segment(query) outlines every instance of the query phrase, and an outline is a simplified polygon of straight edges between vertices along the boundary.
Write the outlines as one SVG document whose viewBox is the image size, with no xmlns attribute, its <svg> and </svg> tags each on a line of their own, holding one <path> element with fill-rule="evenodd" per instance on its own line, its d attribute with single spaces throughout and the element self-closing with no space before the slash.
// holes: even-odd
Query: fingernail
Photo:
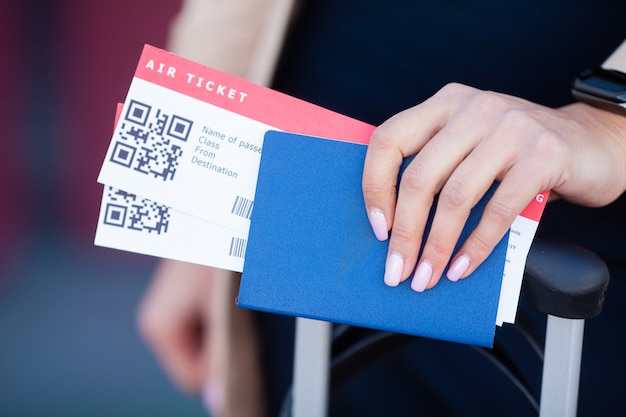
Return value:
<svg viewBox="0 0 626 417">
<path fill-rule="evenodd" d="M 423 292 L 426 288 L 430 281 L 432 276 L 432 266 L 429 262 L 424 260 L 418 266 L 414 274 L 413 279 L 411 283 L 411 287 L 414 291 L 419 292 Z"/>
<path fill-rule="evenodd" d="M 379 241 L 384 241 L 388 239 L 388 226 L 383 212 L 378 209 L 372 209 L 370 212 L 370 222 L 373 230 L 376 237 Z"/>
<path fill-rule="evenodd" d="M 403 258 L 400 254 L 396 252 L 392 252 L 388 259 L 386 263 L 385 269 L 384 280 L 385 284 L 392 287 L 395 287 L 399 285 L 401 277 L 404 267 L 404 263 Z"/>
<path fill-rule="evenodd" d="M 450 281 L 455 282 L 459 280 L 468 269 L 470 265 L 470 259 L 465 255 L 460 255 L 453 263 L 449 268 L 446 275 Z"/>
<path fill-rule="evenodd" d="M 224 391 L 220 385 L 209 382 L 204 385 L 202 396 L 204 405 L 206 409 L 209 413 L 213 413 L 217 414 L 221 412 L 223 407 L 224 401 Z"/>
</svg>

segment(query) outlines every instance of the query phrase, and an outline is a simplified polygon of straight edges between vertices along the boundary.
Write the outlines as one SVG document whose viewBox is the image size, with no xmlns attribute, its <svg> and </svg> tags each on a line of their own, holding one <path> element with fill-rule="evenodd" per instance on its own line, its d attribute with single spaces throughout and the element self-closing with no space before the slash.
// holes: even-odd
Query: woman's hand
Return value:
<svg viewBox="0 0 626 417">
<path fill-rule="evenodd" d="M 186 392 L 196 392 L 201 390 L 216 373 L 210 357 L 215 354 L 217 330 L 220 319 L 214 298 L 217 281 L 215 275 L 220 271 L 200 266 L 176 261 L 164 260 L 160 264 L 139 308 L 138 325 L 140 332 L 176 385 Z"/>
<path fill-rule="evenodd" d="M 516 217 L 538 193 L 550 189 L 561 197 L 575 203 L 588 206 L 604 206 L 621 195 L 626 187 L 626 117 L 578 103 L 558 109 L 547 108 L 512 96 L 479 90 L 459 84 L 449 84 L 423 103 L 393 116 L 373 132 L 366 157 L 362 182 L 365 201 L 371 225 L 378 239 L 385 240 L 391 230 L 384 280 L 387 285 L 396 286 L 415 272 L 411 285 L 416 292 L 435 286 L 449 263 L 447 278 L 453 281 L 467 277 L 480 265 L 507 231 Z M 500 185 L 486 207 L 480 222 L 456 254 L 452 252 L 472 208 L 495 181 L 499 181 Z M 436 213 L 419 262 L 417 258 L 429 212 L 436 194 L 439 194 Z M 396 182 L 402 159 L 416 155 L 404 172 L 398 189 Z"/>
<path fill-rule="evenodd" d="M 169 376 L 179 388 L 188 393 L 202 392 L 206 406 L 211 415 L 217 417 L 225 415 L 236 417 L 259 416 L 264 408 L 261 381 L 258 340 L 251 311 L 237 308 L 235 304 L 238 279 L 236 273 L 172 260 L 162 260 L 140 306 L 138 314 L 138 327 L 145 340 Z"/>
</svg>

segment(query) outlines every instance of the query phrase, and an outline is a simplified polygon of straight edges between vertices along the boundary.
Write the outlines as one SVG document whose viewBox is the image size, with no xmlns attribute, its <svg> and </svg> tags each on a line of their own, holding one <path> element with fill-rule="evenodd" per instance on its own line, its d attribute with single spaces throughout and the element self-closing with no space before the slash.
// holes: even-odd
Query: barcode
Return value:
<svg viewBox="0 0 626 417">
<path fill-rule="evenodd" d="M 137 196 L 133 194 L 109 186 L 107 187 L 105 213 L 103 222 L 105 225 L 124 228 L 142 232 L 154 233 L 159 234 L 167 232 L 170 216 L 169 207 L 154 202 Z"/>
<path fill-rule="evenodd" d="M 234 203 L 232 208 L 231 213 L 243 218 L 250 219 L 253 207 L 254 201 L 244 198 L 240 196 L 237 196 Z"/>
<path fill-rule="evenodd" d="M 244 258 L 245 257 L 246 245 L 247 241 L 245 239 L 232 237 L 231 242 L 229 253 L 229 256 L 240 258 Z"/>
<path fill-rule="evenodd" d="M 165 181 L 173 179 L 177 169 L 182 152 L 181 141 L 186 142 L 193 125 L 193 121 L 174 114 L 168 114 L 162 110 L 136 100 L 130 100 L 127 110 L 120 123 L 120 127 L 117 131 L 113 150 L 110 161 L 136 171 L 159 178 Z"/>
</svg>

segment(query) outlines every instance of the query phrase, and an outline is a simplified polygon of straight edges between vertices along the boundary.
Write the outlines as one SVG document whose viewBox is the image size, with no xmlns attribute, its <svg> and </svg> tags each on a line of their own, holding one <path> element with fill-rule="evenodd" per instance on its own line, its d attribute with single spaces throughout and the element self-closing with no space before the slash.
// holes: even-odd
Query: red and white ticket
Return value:
<svg viewBox="0 0 626 417">
<path fill-rule="evenodd" d="M 150 46 L 146 46 L 141 56 L 97 182 L 122 189 L 240 232 L 248 232 L 264 135 L 269 130 L 280 130 L 366 144 L 373 126 L 295 98 L 218 71 Z"/>
</svg>

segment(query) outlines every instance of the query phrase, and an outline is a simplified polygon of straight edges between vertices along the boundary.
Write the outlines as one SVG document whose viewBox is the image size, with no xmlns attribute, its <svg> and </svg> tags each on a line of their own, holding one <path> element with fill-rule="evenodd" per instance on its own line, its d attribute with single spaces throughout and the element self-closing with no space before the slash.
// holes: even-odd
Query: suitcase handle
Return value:
<svg viewBox="0 0 626 417">
<path fill-rule="evenodd" d="M 602 259 L 593 252 L 560 238 L 541 234 L 534 241 L 528 254 L 524 276 L 523 288 L 530 305 L 537 310 L 547 314 L 563 318 L 576 319 L 587 319 L 595 317 L 601 312 L 609 282 L 609 271 Z"/>
</svg>

